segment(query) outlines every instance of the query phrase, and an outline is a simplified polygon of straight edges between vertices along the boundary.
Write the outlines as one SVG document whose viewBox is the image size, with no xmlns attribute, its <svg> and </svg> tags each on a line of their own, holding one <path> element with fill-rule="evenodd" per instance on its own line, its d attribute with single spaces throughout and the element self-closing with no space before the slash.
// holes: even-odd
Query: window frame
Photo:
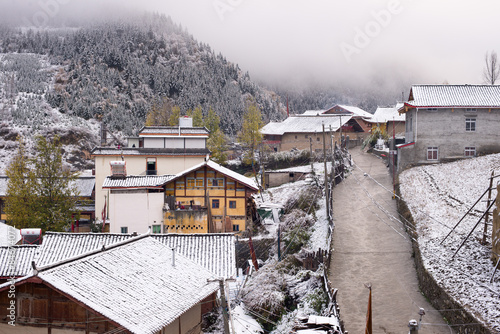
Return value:
<svg viewBox="0 0 500 334">
<path fill-rule="evenodd" d="M 161 224 L 155 224 L 153 225 L 152 226 L 151 233 L 154 234 L 160 234 L 162 233 Z M 156 227 L 157 231 L 155 233 L 155 229 Z"/>
<path fill-rule="evenodd" d="M 236 209 L 237 207 L 237 205 L 236 200 L 229 200 L 229 208 L 232 209 Z"/>
<path fill-rule="evenodd" d="M 476 155 L 476 147 L 474 146 L 467 146 L 469 147 L 465 147 L 464 152 L 464 157 L 475 157 Z"/>
<path fill-rule="evenodd" d="M 128 226 L 122 226 L 121 228 L 120 226 L 121 234 L 128 234 Z"/>
<path fill-rule="evenodd" d="M 219 209 L 220 207 L 220 200 L 218 199 L 212 199 L 212 209 Z"/>
<path fill-rule="evenodd" d="M 465 131 L 468 132 L 474 132 L 476 131 L 477 119 L 476 117 L 467 117 L 465 120 L 466 125 L 465 127 Z"/>
<path fill-rule="evenodd" d="M 438 161 L 439 159 L 439 147 L 431 146 L 433 147 L 427 147 L 427 160 L 430 161 Z M 432 155 L 432 157 L 430 159 L 429 157 L 431 153 Z"/>
<path fill-rule="evenodd" d="M 157 175 L 157 159 L 154 157 L 150 157 L 146 158 L 146 175 Z M 152 165 L 154 166 L 154 169 L 150 169 L 149 166 Z"/>
<path fill-rule="evenodd" d="M 239 224 L 233 224 L 233 232 L 236 232 L 240 231 L 239 228 Z"/>
</svg>

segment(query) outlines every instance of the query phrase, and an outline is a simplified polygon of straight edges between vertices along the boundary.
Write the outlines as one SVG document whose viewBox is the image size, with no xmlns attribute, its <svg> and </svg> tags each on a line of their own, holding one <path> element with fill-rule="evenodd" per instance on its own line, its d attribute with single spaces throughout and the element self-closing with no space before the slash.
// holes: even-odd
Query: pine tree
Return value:
<svg viewBox="0 0 500 334">
<path fill-rule="evenodd" d="M 251 163 L 253 165 L 255 161 L 255 152 L 262 141 L 263 137 L 259 129 L 264 125 L 261 112 L 254 100 L 247 100 L 247 111 L 244 115 L 243 121 L 242 128 L 238 135 L 238 139 L 241 144 L 246 151 L 243 162 L 247 163 Z"/>
<path fill-rule="evenodd" d="M 219 128 L 216 132 L 210 133 L 209 138 L 207 142 L 207 146 L 211 153 L 212 159 L 219 164 L 224 164 L 227 160 L 227 154 L 224 153 L 226 145 L 226 139 L 224 134 Z"/>
<path fill-rule="evenodd" d="M 28 164 L 28 159 L 26 155 L 24 140 L 20 136 L 18 139 L 19 147 L 15 155 L 5 171 L 8 178 L 5 205 L 5 212 L 8 218 L 8 222 L 9 224 L 18 228 L 34 227 L 33 216 L 31 213 L 31 207 L 34 202 L 35 204 L 35 197 L 31 189 L 30 184 Z"/>
<path fill-rule="evenodd" d="M 34 221 L 36 226 L 41 228 L 42 232 L 49 231 L 62 231 L 66 225 L 70 222 L 72 214 L 74 214 L 79 193 L 76 184 L 77 175 L 69 170 L 63 168 L 62 157 L 62 145 L 57 136 L 51 141 L 39 135 L 36 139 L 36 155 L 31 161 L 33 168 L 30 172 L 30 179 L 32 183 L 32 192 L 36 195 L 36 200 L 33 206 Z"/>
<path fill-rule="evenodd" d="M 202 110 L 201 106 L 199 106 L 193 110 L 188 110 L 186 114 L 187 114 L 187 116 L 192 118 L 193 122 L 193 127 L 202 127 L 204 123 L 203 118 Z"/>
</svg>

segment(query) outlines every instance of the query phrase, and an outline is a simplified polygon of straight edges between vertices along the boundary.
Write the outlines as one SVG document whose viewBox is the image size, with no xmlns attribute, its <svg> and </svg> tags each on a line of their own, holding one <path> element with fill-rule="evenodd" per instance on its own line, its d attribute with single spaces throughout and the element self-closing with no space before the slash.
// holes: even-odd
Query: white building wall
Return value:
<svg viewBox="0 0 500 334">
<path fill-rule="evenodd" d="M 205 148 L 206 142 L 207 141 L 203 138 L 190 138 L 188 141 L 187 139 L 185 144 L 187 149 L 188 148 Z"/>
<path fill-rule="evenodd" d="M 184 138 L 166 138 L 166 147 L 169 148 L 184 148 Z"/>
<path fill-rule="evenodd" d="M 163 213 L 164 193 L 148 193 L 144 190 L 138 190 L 136 191 L 130 190 L 130 192 L 124 193 L 115 193 L 111 192 L 110 197 L 110 216 L 113 217 L 110 224 L 110 233 L 121 233 L 121 227 L 128 227 L 128 233 L 136 232 L 140 234 L 147 232 L 149 227 L 155 224 L 159 224 L 163 225 Z"/>
<path fill-rule="evenodd" d="M 164 148 L 165 146 L 164 138 L 163 137 L 161 138 L 144 138 L 144 148 Z"/>
</svg>

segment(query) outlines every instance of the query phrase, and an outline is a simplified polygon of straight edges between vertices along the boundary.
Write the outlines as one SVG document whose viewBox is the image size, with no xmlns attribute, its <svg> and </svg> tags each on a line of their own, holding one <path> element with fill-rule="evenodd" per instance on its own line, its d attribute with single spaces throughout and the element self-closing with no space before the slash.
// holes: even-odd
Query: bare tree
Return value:
<svg viewBox="0 0 500 334">
<path fill-rule="evenodd" d="M 485 58 L 485 62 L 486 64 L 483 75 L 485 82 L 488 84 L 494 85 L 500 73 L 500 67 L 497 60 L 497 53 L 494 51 L 492 51 L 491 54 L 486 53 Z"/>
</svg>

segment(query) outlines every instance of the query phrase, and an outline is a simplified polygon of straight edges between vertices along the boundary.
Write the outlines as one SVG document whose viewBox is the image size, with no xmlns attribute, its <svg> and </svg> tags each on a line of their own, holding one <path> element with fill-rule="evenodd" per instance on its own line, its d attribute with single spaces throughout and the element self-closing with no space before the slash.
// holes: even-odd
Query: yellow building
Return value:
<svg viewBox="0 0 500 334">
<path fill-rule="evenodd" d="M 206 161 L 178 174 L 165 184 L 165 192 L 164 223 L 165 232 L 174 233 L 214 233 L 238 231 L 246 230 L 246 223 L 249 216 L 247 212 L 247 203 L 253 193 L 257 192 L 258 188 L 252 180 L 217 164 L 212 161 Z"/>
</svg>

